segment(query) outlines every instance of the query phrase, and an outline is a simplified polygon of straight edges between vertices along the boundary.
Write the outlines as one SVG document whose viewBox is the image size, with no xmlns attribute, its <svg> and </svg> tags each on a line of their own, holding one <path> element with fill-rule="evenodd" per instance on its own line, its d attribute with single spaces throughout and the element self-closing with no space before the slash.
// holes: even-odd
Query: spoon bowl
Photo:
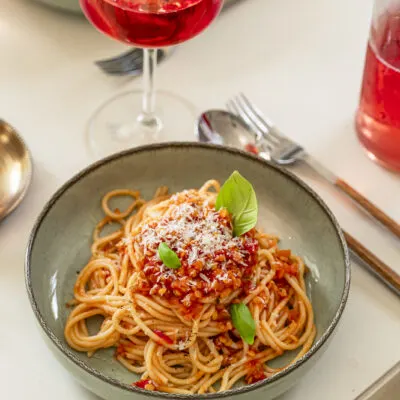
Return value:
<svg viewBox="0 0 400 400">
<path fill-rule="evenodd" d="M 32 173 L 32 163 L 30 154 L 24 142 L 13 127 L 5 121 L 0 119 L 0 221 L 15 209 L 21 202 L 26 193 L 31 181 Z"/>
<path fill-rule="evenodd" d="M 269 157 L 265 153 L 261 144 L 262 138 L 255 133 L 237 116 L 225 110 L 213 109 L 214 110 L 209 110 L 201 114 L 197 122 L 197 135 L 200 142 L 217 144 L 242 149 L 261 156 L 268 159 Z"/>
</svg>

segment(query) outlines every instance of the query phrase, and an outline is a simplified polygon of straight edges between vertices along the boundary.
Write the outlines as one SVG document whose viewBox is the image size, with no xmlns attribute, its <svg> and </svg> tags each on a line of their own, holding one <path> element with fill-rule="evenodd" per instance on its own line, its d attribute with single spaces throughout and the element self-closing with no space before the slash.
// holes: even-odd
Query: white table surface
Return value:
<svg viewBox="0 0 400 400">
<path fill-rule="evenodd" d="M 203 34 L 180 47 L 173 57 L 159 67 L 158 87 L 176 92 L 191 99 L 199 110 L 223 106 L 227 97 L 244 90 L 285 132 L 298 140 L 330 168 L 353 185 L 396 219 L 400 221 L 400 178 L 369 162 L 358 143 L 353 130 L 353 118 L 358 96 L 372 2 L 363 0 L 249 0 L 226 13 Z M 102 75 L 92 63 L 98 57 L 116 54 L 125 47 L 102 36 L 82 18 L 57 12 L 26 0 L 0 0 L 0 116 L 14 125 L 24 137 L 32 152 L 35 167 L 33 185 L 21 207 L 0 225 L 0 399 L 96 399 L 65 372 L 49 352 L 41 338 L 25 292 L 24 279 L 24 255 L 29 233 L 36 217 L 47 199 L 63 182 L 92 161 L 84 142 L 84 126 L 94 108 L 112 95 L 130 87 L 139 87 L 140 79 L 111 78 Z M 300 384 L 283 396 L 284 400 L 304 399 L 315 400 L 352 399 L 400 359 L 400 300 L 364 270 L 353 262 L 352 287 L 347 307 L 332 343 L 317 365 Z M 344 227 L 400 273 L 400 243 L 373 223 L 333 189 L 314 177 L 305 176 L 306 181 L 318 191 L 331 207 Z"/>
</svg>

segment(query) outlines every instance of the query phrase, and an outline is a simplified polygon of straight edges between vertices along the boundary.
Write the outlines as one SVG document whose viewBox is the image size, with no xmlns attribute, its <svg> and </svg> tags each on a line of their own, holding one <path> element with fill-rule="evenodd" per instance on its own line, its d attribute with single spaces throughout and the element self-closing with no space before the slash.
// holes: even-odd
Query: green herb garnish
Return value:
<svg viewBox="0 0 400 400">
<path fill-rule="evenodd" d="M 161 260 L 164 264 L 167 267 L 173 269 L 177 269 L 182 265 L 178 256 L 174 251 L 170 249 L 166 243 L 162 242 L 159 246 L 158 249 L 158 253 Z"/>
<path fill-rule="evenodd" d="M 252 186 L 238 171 L 234 171 L 227 181 L 222 186 L 217 198 L 215 207 L 218 211 L 221 208 L 226 208 L 232 217 L 233 227 L 233 236 L 240 236 L 255 227 L 257 220 L 258 210 L 258 206 L 255 192 Z"/>
<path fill-rule="evenodd" d="M 230 308 L 230 312 L 233 324 L 235 328 L 239 331 L 240 335 L 246 343 L 251 345 L 254 343 L 255 333 L 255 322 L 248 307 L 242 303 L 238 303 L 236 304 L 232 304 Z"/>
</svg>

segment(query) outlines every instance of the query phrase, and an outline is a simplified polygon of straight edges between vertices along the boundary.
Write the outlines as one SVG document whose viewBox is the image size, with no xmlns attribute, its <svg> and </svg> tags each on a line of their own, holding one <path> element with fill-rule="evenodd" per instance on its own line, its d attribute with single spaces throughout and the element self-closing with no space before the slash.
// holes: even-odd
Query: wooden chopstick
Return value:
<svg viewBox="0 0 400 400">
<path fill-rule="evenodd" d="M 345 231 L 343 231 L 346 240 L 349 247 L 371 270 L 378 278 L 398 295 L 400 296 L 400 275 L 398 274 L 386 264 L 378 258 L 351 235 Z"/>
<path fill-rule="evenodd" d="M 382 224 L 394 234 L 398 238 L 400 238 L 400 225 L 381 210 L 360 193 L 357 191 L 347 183 L 338 177 L 334 183 L 336 187 L 337 187 L 350 197 L 360 206 Z"/>
</svg>

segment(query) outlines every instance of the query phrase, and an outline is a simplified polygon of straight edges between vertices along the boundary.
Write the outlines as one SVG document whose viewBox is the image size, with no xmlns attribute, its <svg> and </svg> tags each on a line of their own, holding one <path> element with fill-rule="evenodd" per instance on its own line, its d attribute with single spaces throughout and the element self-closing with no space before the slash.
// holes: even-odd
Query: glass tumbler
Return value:
<svg viewBox="0 0 400 400">
<path fill-rule="evenodd" d="M 356 116 L 356 130 L 360 141 L 371 158 L 389 169 L 400 171 L 400 0 L 375 0 L 370 32 L 366 55 L 359 107 Z"/>
</svg>

